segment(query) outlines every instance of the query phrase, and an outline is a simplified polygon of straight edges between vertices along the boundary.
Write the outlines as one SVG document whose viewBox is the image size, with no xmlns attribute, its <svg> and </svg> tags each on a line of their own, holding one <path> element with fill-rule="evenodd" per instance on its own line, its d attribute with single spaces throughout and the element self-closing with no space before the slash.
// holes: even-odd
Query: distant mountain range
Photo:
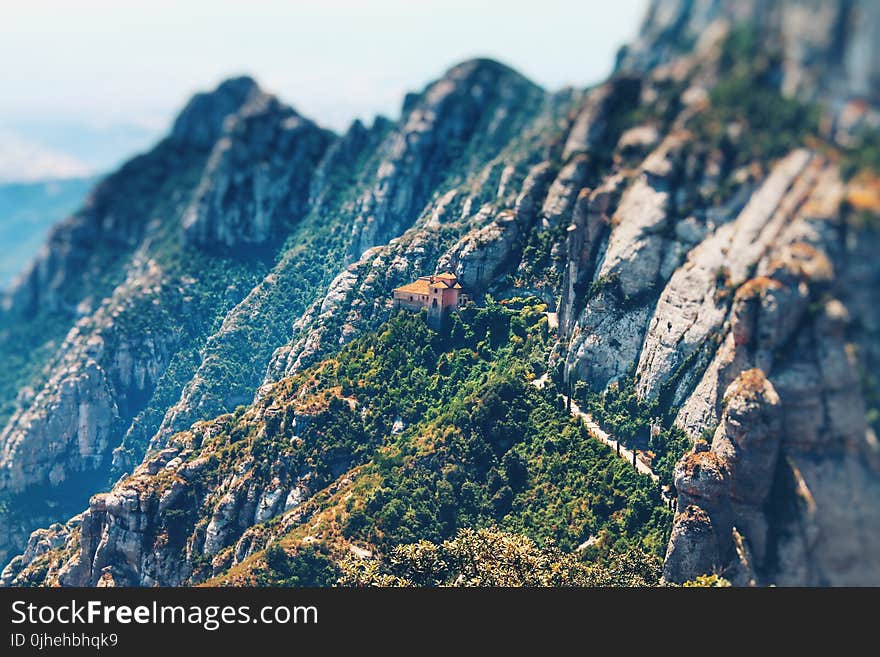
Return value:
<svg viewBox="0 0 880 657">
<path fill-rule="evenodd" d="M 15 275 L 21 272 L 30 259 L 34 257 L 45 239 L 50 227 L 69 215 L 82 204 L 95 179 L 91 177 L 36 182 L 0 184 L 0 282 L 0 289 L 6 288 L 11 282 Z"/>
<path fill-rule="evenodd" d="M 0 184 L 16 182 L 34 182 L 91 176 L 114 169 L 133 154 L 147 149 L 161 136 L 161 129 L 123 123 L 95 125 L 79 121 L 51 121 L 43 119 L 4 119 L 0 131 Z"/>
</svg>

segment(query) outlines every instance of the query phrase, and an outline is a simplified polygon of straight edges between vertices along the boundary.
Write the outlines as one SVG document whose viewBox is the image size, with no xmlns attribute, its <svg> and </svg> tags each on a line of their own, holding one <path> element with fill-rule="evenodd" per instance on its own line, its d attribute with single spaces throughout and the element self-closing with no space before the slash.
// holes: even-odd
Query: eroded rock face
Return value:
<svg viewBox="0 0 880 657">
<path fill-rule="evenodd" d="M 713 573 L 720 561 L 720 550 L 718 537 L 710 517 L 699 506 L 691 505 L 679 512 L 672 530 L 664 564 L 664 578 L 670 582 L 685 582 L 692 578 L 694 573 Z"/>
<path fill-rule="evenodd" d="M 200 246 L 229 248 L 261 245 L 289 228 L 308 211 L 312 177 L 318 163 L 335 137 L 269 95 L 261 94 L 249 99 L 246 105 L 227 121 L 213 150 L 193 199 L 182 217 L 184 233 L 187 239 Z"/>
<path fill-rule="evenodd" d="M 782 432 L 782 419 L 779 412 L 780 400 L 774 388 L 758 369 L 744 371 L 728 388 L 725 394 L 727 401 L 726 409 L 712 443 L 712 449 L 724 463 L 729 473 L 731 499 L 736 503 L 760 507 L 769 494 L 777 459 Z"/>
<path fill-rule="evenodd" d="M 505 209 L 492 216 L 489 224 L 469 232 L 441 257 L 437 266 L 438 270 L 455 272 L 463 285 L 473 294 L 481 294 L 505 272 L 513 269 L 513 265 L 518 261 L 525 235 L 545 214 L 540 210 L 543 198 L 543 208 L 555 208 L 561 215 L 565 214 L 572 185 L 572 178 L 585 175 L 583 159 L 563 171 L 547 192 L 553 172 L 549 162 L 533 166 L 526 177 L 512 209 Z M 480 216 L 492 213 L 491 205 L 477 213 L 477 221 L 481 224 L 487 219 Z M 498 198 L 507 190 L 499 189 Z"/>
<path fill-rule="evenodd" d="M 509 210 L 500 212 L 489 225 L 474 233 L 470 233 L 440 260 L 440 268 L 454 271 L 462 285 L 475 292 L 487 289 L 502 270 L 510 266 L 512 255 L 517 246 L 521 234 L 514 211 Z"/>
<path fill-rule="evenodd" d="M 100 276 L 106 273 L 108 256 L 124 261 L 136 248 L 149 230 L 153 217 L 147 215 L 165 200 L 156 195 L 184 196 L 192 191 L 183 187 L 174 180 L 189 169 L 200 169 L 222 131 L 226 120 L 263 93 L 251 78 L 236 78 L 223 83 L 214 90 L 196 95 L 177 118 L 169 136 L 148 153 L 137 156 L 99 182 L 86 200 L 83 208 L 53 228 L 44 247 L 34 260 L 4 295 L 0 310 L 19 317 L 27 317 L 41 312 L 64 313 L 76 318 L 93 307 L 100 299 L 89 299 L 88 288 L 78 284 L 86 274 Z"/>
<path fill-rule="evenodd" d="M 640 93 L 641 81 L 638 76 L 628 76 L 620 75 L 604 84 L 596 87 L 588 93 L 585 100 L 578 109 L 565 143 L 562 155 L 562 161 L 570 161 L 573 156 L 589 155 L 602 148 L 609 145 L 607 142 L 618 138 L 608 126 L 612 121 L 612 114 L 633 100 Z"/>
<path fill-rule="evenodd" d="M 712 424 L 719 406 L 725 407 L 712 447 L 724 458 L 731 475 L 728 485 L 735 526 L 752 562 L 744 566 L 741 549 L 735 557 L 723 555 L 718 566 L 730 569 L 742 583 L 807 583 L 819 585 L 863 584 L 880 576 L 873 554 L 880 538 L 876 506 L 857 502 L 877 486 L 877 450 L 867 426 L 856 364 L 846 338 L 852 326 L 849 311 L 832 291 L 855 298 L 869 293 L 865 287 L 857 292 L 834 285 L 849 265 L 838 231 L 842 188 L 832 167 L 816 166 L 807 198 L 770 244 L 754 271 L 759 275 L 739 287 L 735 293 L 723 340 L 695 389 L 682 407 L 677 422 L 695 437 Z M 730 408 L 732 390 L 754 366 L 766 371 L 779 401 L 757 405 L 739 392 Z M 742 428 L 765 428 L 767 435 L 780 434 L 773 442 L 753 440 Z M 851 556 L 851 562 L 836 557 L 842 553 Z M 845 522 L 853 523 L 849 531 L 841 530 Z M 737 420 L 736 406 L 746 414 Z M 773 409 L 769 415 L 757 409 Z"/>
<path fill-rule="evenodd" d="M 225 80 L 214 91 L 196 94 L 187 104 L 176 119 L 172 128 L 170 138 L 177 143 L 191 144 L 204 149 L 212 148 L 223 133 L 226 120 L 253 100 L 264 96 L 255 80 L 246 76 Z"/>
<path fill-rule="evenodd" d="M 725 392 L 725 409 L 710 446 L 700 441 L 676 466 L 674 476 L 678 508 L 664 566 L 664 579 L 678 583 L 693 579 L 700 575 L 724 572 L 726 576 L 735 579 L 738 571 L 737 543 L 743 536 L 749 543 L 755 564 L 749 564 L 749 573 L 763 567 L 767 552 L 767 520 L 764 513 L 764 506 L 772 486 L 782 438 L 782 418 L 779 396 L 761 370 L 753 369 L 741 373 Z"/>
<path fill-rule="evenodd" d="M 675 270 L 663 262 L 671 256 L 677 257 L 668 237 L 671 219 L 668 212 L 673 185 L 677 175 L 678 164 L 685 141 L 684 136 L 675 134 L 669 137 L 644 160 L 636 177 L 624 191 L 610 220 L 610 233 L 591 285 L 586 294 L 588 298 L 574 328 L 569 329 L 573 310 L 571 297 L 566 298 L 567 307 L 559 311 L 571 336 L 566 362 L 566 372 L 570 378 L 586 381 L 598 391 L 625 375 L 638 355 L 644 337 L 651 308 L 647 294 Z"/>
<path fill-rule="evenodd" d="M 585 188 L 580 191 L 574 207 L 571 224 L 567 227 L 566 246 L 567 265 L 564 273 L 562 293 L 559 305 L 559 315 L 560 333 L 563 338 L 568 337 L 573 331 L 579 309 L 579 304 L 585 297 L 595 269 L 595 262 L 600 248 L 607 233 L 610 221 L 609 214 L 619 195 L 623 177 L 610 178 L 601 186 L 594 190 Z"/>
<path fill-rule="evenodd" d="M 453 151 L 457 144 L 483 149 L 499 149 L 529 120 L 543 99 L 543 92 L 527 80 L 500 64 L 487 60 L 471 60 L 450 70 L 442 79 L 428 87 L 422 95 L 409 98 L 401 125 L 382 147 L 383 157 L 376 171 L 376 183 L 358 200 L 358 215 L 353 224 L 349 254 L 352 259 L 358 258 L 369 248 L 386 242 L 389 235 L 399 235 L 412 224 L 428 199 L 429 192 L 447 175 L 445 169 L 458 155 Z"/>
<path fill-rule="evenodd" d="M 82 319 L 67 335 L 47 382 L 10 419 L 0 434 L 0 491 L 19 501 L 34 495 L 49 502 L 55 500 L 66 510 L 72 501 L 84 498 L 82 481 L 107 476 L 112 449 L 118 444 L 118 433 L 152 391 L 174 352 L 179 336 L 177 331 L 139 335 L 122 334 L 113 321 L 126 301 L 139 290 L 157 285 L 163 273 L 155 266 L 134 273 L 92 317 Z M 9 531 L 0 543 L 0 557 L 13 548 L 48 515 L 19 522 L 13 505 L 0 514 Z"/>
<path fill-rule="evenodd" d="M 880 24 L 880 10 L 873 0 L 844 1 L 840 0 L 782 0 L 770 3 L 759 0 L 725 0 L 719 1 L 653 0 L 639 38 L 624 54 L 620 65 L 625 69 L 651 68 L 669 61 L 687 51 L 693 43 L 719 23 L 728 26 L 750 24 L 778 34 L 784 58 L 782 87 L 786 92 L 806 95 L 812 98 L 855 95 L 877 96 L 877 79 L 880 74 L 880 48 L 871 36 Z"/>
<path fill-rule="evenodd" d="M 109 492 L 92 496 L 87 510 L 65 523 L 32 533 L 26 551 L 13 560 L 0 576 L 3 585 L 33 584 L 31 568 L 39 562 L 45 581 L 66 586 L 177 586 L 191 583 L 196 570 L 207 561 L 228 568 L 264 548 L 272 533 L 264 524 L 283 515 L 283 520 L 273 525 L 281 532 L 308 520 L 316 507 L 308 502 L 322 487 L 343 485 L 342 480 L 332 481 L 351 467 L 351 456 L 339 455 L 323 479 L 313 471 L 301 471 L 292 466 L 289 458 L 278 456 L 269 463 L 260 462 L 246 449 L 238 459 L 222 461 L 217 456 L 228 442 L 215 440 L 237 422 L 232 416 L 224 416 L 214 421 L 196 424 L 191 430 L 177 435 L 173 445 L 150 454 L 132 474 L 121 479 Z M 260 438 L 271 432 L 303 431 L 322 414 L 333 412 L 324 407 L 314 411 L 318 415 L 301 414 L 269 398 L 249 409 L 243 420 L 256 427 Z M 285 398 L 285 404 L 303 397 L 304 387 Z M 211 573 L 210 568 L 198 575 L 203 579 Z"/>
<path fill-rule="evenodd" d="M 690 360 L 695 362 L 697 373 L 701 370 L 699 362 L 710 338 L 717 334 L 726 316 L 730 297 L 726 290 L 738 287 L 775 242 L 792 213 L 803 201 L 815 178 L 810 175 L 798 178 L 809 162 L 810 154 L 799 150 L 780 163 L 734 221 L 723 226 L 689 253 L 687 261 L 671 278 L 659 298 L 639 360 L 639 391 L 643 396 L 651 397 L 657 394 L 657 387 L 677 370 L 683 375 L 682 394 L 691 388 L 691 373 L 682 373 L 679 369 Z M 676 396 L 676 403 L 681 403 L 681 396 Z"/>
</svg>

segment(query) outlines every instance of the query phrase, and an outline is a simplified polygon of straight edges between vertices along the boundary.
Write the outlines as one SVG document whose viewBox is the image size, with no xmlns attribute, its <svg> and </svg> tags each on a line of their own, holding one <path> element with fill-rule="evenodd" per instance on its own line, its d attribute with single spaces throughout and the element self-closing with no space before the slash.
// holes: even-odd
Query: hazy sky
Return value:
<svg viewBox="0 0 880 657">
<path fill-rule="evenodd" d="M 300 111 L 328 127 L 342 130 L 355 116 L 369 120 L 377 113 L 396 116 L 405 91 L 417 90 L 462 59 L 486 55 L 505 62 L 547 88 L 594 83 L 608 74 L 617 48 L 635 34 L 648 0 L 406 0 L 308 0 L 283 2 L 275 0 L 0 0 L 0 180 L 5 160 L 19 161 L 31 148 L 34 162 L 46 163 L 55 155 L 62 169 L 95 169 L 122 155 L 115 151 L 157 138 L 192 92 L 211 87 L 230 74 L 249 73 Z M 106 133 L 108 144 L 96 145 Z"/>
</svg>

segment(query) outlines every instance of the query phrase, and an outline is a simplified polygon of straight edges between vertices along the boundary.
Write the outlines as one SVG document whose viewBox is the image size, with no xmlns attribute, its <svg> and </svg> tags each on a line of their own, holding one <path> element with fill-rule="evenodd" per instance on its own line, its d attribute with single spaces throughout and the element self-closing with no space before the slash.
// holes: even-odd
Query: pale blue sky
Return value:
<svg viewBox="0 0 880 657">
<path fill-rule="evenodd" d="M 508 64 L 549 89 L 595 83 L 609 73 L 617 48 L 635 35 L 648 0 L 506 0 L 306 0 L 287 2 L 272 0 L 3 0 L 0 10 L 0 177 L 4 178 L 4 159 L 19 159 L 32 148 L 34 162 L 53 155 L 70 170 L 99 168 L 120 155 L 115 152 L 157 138 L 192 92 L 211 87 L 225 77 L 247 72 L 304 114 L 339 131 L 357 116 L 369 120 L 377 113 L 396 116 L 405 92 L 419 89 L 450 66 L 472 56 L 491 56 Z M 96 146 L 106 132 L 108 144 Z"/>
</svg>

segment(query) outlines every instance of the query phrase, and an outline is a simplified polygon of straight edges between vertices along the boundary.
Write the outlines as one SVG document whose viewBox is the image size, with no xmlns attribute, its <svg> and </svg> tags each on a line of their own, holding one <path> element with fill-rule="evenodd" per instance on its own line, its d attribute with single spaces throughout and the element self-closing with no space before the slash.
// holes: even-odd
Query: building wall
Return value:
<svg viewBox="0 0 880 657">
<path fill-rule="evenodd" d="M 412 312 L 417 312 L 423 309 L 427 310 L 429 324 L 438 329 L 442 324 L 444 316 L 450 312 L 457 311 L 460 298 L 463 303 L 468 297 L 459 288 L 443 288 L 435 289 L 431 288 L 426 295 L 394 291 L 393 298 L 395 308 L 403 308 Z"/>
<path fill-rule="evenodd" d="M 424 295 L 413 295 L 405 293 L 394 292 L 394 301 L 395 307 L 401 307 L 413 312 L 417 312 L 428 305 L 428 298 Z"/>
</svg>

